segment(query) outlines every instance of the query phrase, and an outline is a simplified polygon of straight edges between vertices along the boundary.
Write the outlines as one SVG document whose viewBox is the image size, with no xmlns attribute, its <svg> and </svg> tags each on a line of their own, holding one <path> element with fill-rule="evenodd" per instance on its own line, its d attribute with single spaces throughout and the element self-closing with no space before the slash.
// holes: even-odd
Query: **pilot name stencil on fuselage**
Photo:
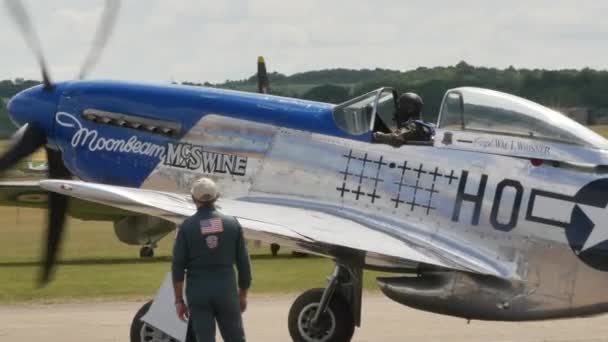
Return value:
<svg viewBox="0 0 608 342">
<path fill-rule="evenodd" d="M 231 175 L 244 176 L 246 172 L 248 159 L 247 157 L 231 154 L 227 154 L 205 150 L 202 146 L 185 143 L 168 143 L 167 150 L 163 163 L 165 166 L 174 167 L 207 173 L 227 173 Z"/>
<path fill-rule="evenodd" d="M 498 138 L 493 138 L 479 137 L 474 140 L 475 144 L 481 147 L 486 148 L 490 148 L 502 150 L 510 152 L 522 152 L 535 153 L 547 155 L 551 154 L 551 146 L 541 143 L 535 143 L 524 141 L 520 141 Z"/>
</svg>

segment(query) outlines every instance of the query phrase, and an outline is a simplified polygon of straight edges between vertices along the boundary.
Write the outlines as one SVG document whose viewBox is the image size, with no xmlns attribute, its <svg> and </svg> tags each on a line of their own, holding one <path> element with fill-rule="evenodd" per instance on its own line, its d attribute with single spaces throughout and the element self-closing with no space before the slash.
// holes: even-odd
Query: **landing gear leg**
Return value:
<svg viewBox="0 0 608 342">
<path fill-rule="evenodd" d="M 339 342 L 350 341 L 354 333 L 355 326 L 360 326 L 362 275 L 362 268 L 338 264 L 329 279 L 326 289 L 310 289 L 299 296 L 292 305 L 288 318 L 289 331 L 293 340 L 297 342 Z"/>
</svg>

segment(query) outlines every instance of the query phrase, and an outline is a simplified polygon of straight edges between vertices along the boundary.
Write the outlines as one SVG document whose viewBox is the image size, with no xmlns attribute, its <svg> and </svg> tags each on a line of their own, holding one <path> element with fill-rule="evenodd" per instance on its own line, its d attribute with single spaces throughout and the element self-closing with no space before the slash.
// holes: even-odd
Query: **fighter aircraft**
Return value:
<svg viewBox="0 0 608 342">
<path fill-rule="evenodd" d="M 0 159 L 0 171 L 42 146 L 48 150 L 49 179 L 38 183 L 49 192 L 49 237 L 41 281 L 49 281 L 60 242 L 68 198 L 96 203 L 125 211 L 125 225 L 175 226 L 196 210 L 187 192 L 192 181 L 202 176 L 212 177 L 222 190 L 220 210 L 239 219 L 248 237 L 331 258 L 336 266 L 325 288 L 307 290 L 294 301 L 288 316 L 289 331 L 294 341 L 346 341 L 361 323 L 361 280 L 365 268 L 392 272 L 395 276 L 378 278 L 379 288 L 391 299 L 414 308 L 468 319 L 510 321 L 538 320 L 596 315 L 608 311 L 608 295 L 604 289 L 607 278 L 608 141 L 559 113 L 525 99 L 492 90 L 466 87 L 446 91 L 433 138 L 396 147 L 374 143 L 373 132 L 395 130 L 395 91 L 385 87 L 337 105 L 266 95 L 206 88 L 110 81 L 76 81 L 51 82 L 40 54 L 44 83 L 17 94 L 7 105 L 12 119 L 22 126 L 12 148 Z M 177 340 L 183 337 L 172 322 L 150 318 L 140 332 L 155 340 L 161 330 Z M 175 317 L 170 306 L 154 310 L 154 304 L 150 310 Z"/>
</svg>

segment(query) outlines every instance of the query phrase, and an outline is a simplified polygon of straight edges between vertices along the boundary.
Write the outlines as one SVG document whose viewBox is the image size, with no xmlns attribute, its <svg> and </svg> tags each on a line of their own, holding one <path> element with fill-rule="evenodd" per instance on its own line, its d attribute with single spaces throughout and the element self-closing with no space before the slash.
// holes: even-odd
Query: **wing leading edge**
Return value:
<svg viewBox="0 0 608 342">
<path fill-rule="evenodd" d="M 244 229 L 247 238 L 272 243 L 277 243 L 296 249 L 334 258 L 346 255 L 350 252 L 364 255 L 366 265 L 401 268 L 414 267 L 420 264 L 502 277 L 513 277 L 509 266 L 493 263 L 491 256 L 469 255 L 445 245 L 435 244 L 428 240 L 419 240 L 415 236 L 397 235 L 376 228 L 377 222 L 361 214 L 350 213 L 339 208 L 315 207 L 314 203 L 308 203 L 278 199 L 249 197 L 240 199 L 220 199 L 217 204 L 223 213 L 237 217 Z M 76 181 L 56 180 L 42 180 L 39 185 L 44 189 L 88 201 L 136 213 L 154 216 L 173 222 L 178 223 L 196 211 L 194 204 L 188 195 Z"/>
</svg>

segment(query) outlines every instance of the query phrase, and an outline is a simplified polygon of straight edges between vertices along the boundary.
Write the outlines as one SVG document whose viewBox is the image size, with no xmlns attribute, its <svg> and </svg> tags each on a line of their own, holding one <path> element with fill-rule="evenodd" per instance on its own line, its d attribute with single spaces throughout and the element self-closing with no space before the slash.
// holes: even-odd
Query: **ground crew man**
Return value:
<svg viewBox="0 0 608 342">
<path fill-rule="evenodd" d="M 172 269 L 176 311 L 179 318 L 185 320 L 189 318 L 198 342 L 208 342 L 215 341 L 215 332 L 216 320 L 224 341 L 229 342 L 245 341 L 245 337 L 241 314 L 247 307 L 247 292 L 251 282 L 251 269 L 249 257 L 241 226 L 234 217 L 226 216 L 216 210 L 214 204 L 219 195 L 215 183 L 207 178 L 202 178 L 194 182 L 191 191 L 191 195 L 198 209 L 194 215 L 184 221 L 178 231 L 174 245 Z M 186 278 L 187 307 L 183 297 L 184 278 Z M 233 264 L 236 264 L 238 272 L 238 284 L 235 276 Z"/>
<path fill-rule="evenodd" d="M 408 141 L 429 141 L 434 133 L 433 127 L 421 120 L 421 113 L 423 105 L 422 98 L 417 94 L 410 92 L 405 92 L 398 98 L 395 116 L 397 131 L 388 133 L 378 132 L 373 133 L 373 142 L 389 144 L 395 147 L 401 146 Z"/>
</svg>

